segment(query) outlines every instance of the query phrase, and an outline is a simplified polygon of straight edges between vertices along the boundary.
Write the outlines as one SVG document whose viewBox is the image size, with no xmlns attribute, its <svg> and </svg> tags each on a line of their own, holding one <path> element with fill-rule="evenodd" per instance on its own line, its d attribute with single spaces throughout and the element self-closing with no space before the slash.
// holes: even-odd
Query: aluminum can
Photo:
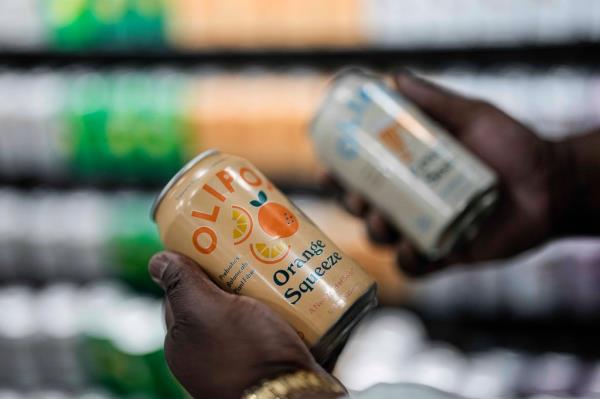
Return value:
<svg viewBox="0 0 600 399">
<path fill-rule="evenodd" d="M 287 320 L 311 349 L 318 361 L 325 362 L 344 341 L 353 326 L 376 302 L 374 281 L 361 267 L 343 253 L 254 166 L 244 159 L 210 149 L 189 162 L 168 184 L 157 198 L 153 207 L 152 215 L 158 226 L 161 239 L 167 248 L 183 254 L 197 261 L 214 281 L 229 292 L 256 298 L 269 306 Z"/>
<path fill-rule="evenodd" d="M 393 90 L 379 77 L 359 69 L 348 69 L 340 73 L 332 82 L 311 124 L 310 131 L 318 156 L 344 185 L 361 194 L 386 214 L 395 225 L 419 250 L 430 258 L 435 259 L 448 253 L 462 241 L 471 239 L 476 235 L 481 222 L 497 200 L 497 179 L 495 173 L 468 151 L 444 129 L 429 118 L 407 99 Z"/>
</svg>

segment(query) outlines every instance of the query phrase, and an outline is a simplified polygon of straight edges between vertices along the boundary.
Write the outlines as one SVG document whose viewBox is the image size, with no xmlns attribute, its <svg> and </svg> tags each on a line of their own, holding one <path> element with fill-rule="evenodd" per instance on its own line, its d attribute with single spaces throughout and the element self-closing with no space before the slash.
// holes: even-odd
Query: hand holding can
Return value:
<svg viewBox="0 0 600 399">
<path fill-rule="evenodd" d="M 565 205 L 559 190 L 569 193 L 568 183 L 561 178 L 561 169 L 569 162 L 565 158 L 566 149 L 557 143 L 541 140 L 534 132 L 489 103 L 465 97 L 405 72 L 395 75 L 396 91 L 374 76 L 347 72 L 333 87 L 313 125 L 313 138 L 323 161 L 329 166 L 335 184 L 333 188 L 341 194 L 342 201 L 353 214 L 365 217 L 368 230 L 375 241 L 395 244 L 399 266 L 411 276 L 420 276 L 456 263 L 472 263 L 511 256 L 537 245 L 556 232 Z M 354 164 L 367 165 L 364 169 L 373 171 L 374 177 L 368 174 L 361 180 L 348 174 L 353 170 L 339 154 L 355 154 Z M 356 149 L 370 149 L 365 161 Z M 431 137 L 413 151 L 413 142 Z M 338 86 L 349 86 L 338 89 L 337 100 L 331 93 Z M 355 82 L 348 85 L 343 81 L 345 76 Z M 379 176 L 379 184 L 367 182 Z M 364 119 L 351 118 L 362 114 Z M 502 199 L 494 204 L 496 195 Z"/>
<path fill-rule="evenodd" d="M 427 117 L 404 97 L 393 91 L 382 81 L 371 75 L 349 69 L 335 78 L 322 106 L 313 121 L 311 129 L 317 152 L 343 183 L 357 190 L 381 209 L 402 232 L 424 253 L 433 260 L 446 255 L 462 240 L 472 238 L 476 233 L 479 222 L 496 201 L 496 175 L 492 170 L 467 151 L 442 128 Z"/>
<path fill-rule="evenodd" d="M 341 252 L 311 221 L 271 184 L 269 180 L 244 159 L 209 150 L 193 160 L 177 174 L 158 197 L 153 210 L 153 216 L 158 225 L 161 238 L 167 248 L 185 255 L 198 262 L 215 282 L 231 293 L 253 297 L 268 305 L 291 324 L 319 361 L 324 362 L 343 343 L 351 328 L 376 302 L 374 281 L 353 261 Z"/>
</svg>

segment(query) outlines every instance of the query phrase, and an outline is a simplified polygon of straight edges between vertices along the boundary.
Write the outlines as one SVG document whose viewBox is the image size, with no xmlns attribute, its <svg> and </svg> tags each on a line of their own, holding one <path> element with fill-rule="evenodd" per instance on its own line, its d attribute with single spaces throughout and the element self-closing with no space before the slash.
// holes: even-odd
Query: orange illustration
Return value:
<svg viewBox="0 0 600 399">
<path fill-rule="evenodd" d="M 234 241 L 234 245 L 240 244 L 245 241 L 249 237 L 252 232 L 253 228 L 253 224 L 251 216 L 246 210 L 238 206 L 232 205 L 232 218 L 234 225 L 232 236 Z"/>
<path fill-rule="evenodd" d="M 412 158 L 412 155 L 406 145 L 406 144 L 397 131 L 400 126 L 396 125 L 391 125 L 391 126 L 381 131 L 379 136 L 382 143 L 391 151 L 395 153 L 399 156 L 402 161 L 407 162 L 411 162 Z"/>
<path fill-rule="evenodd" d="M 292 236 L 298 231 L 299 225 L 298 219 L 289 209 L 282 205 L 277 203 L 269 202 L 266 195 L 262 190 L 258 194 L 258 200 L 252 200 L 250 204 L 259 208 L 258 217 L 259 224 L 265 233 L 274 238 L 284 238 Z"/>
</svg>

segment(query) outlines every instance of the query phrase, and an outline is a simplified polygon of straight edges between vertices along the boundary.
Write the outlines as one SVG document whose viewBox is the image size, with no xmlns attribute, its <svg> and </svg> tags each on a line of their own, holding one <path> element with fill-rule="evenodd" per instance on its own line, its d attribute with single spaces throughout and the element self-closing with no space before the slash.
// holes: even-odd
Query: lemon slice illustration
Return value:
<svg viewBox="0 0 600 399">
<path fill-rule="evenodd" d="M 232 218 L 234 226 L 232 234 L 235 246 L 245 241 L 249 237 L 251 233 L 253 228 L 253 224 L 252 219 L 249 213 L 244 209 L 240 207 L 236 206 L 232 206 Z"/>
<path fill-rule="evenodd" d="M 251 244 L 250 247 L 252 255 L 260 262 L 267 264 L 274 264 L 279 262 L 285 258 L 288 254 L 290 250 L 290 246 L 284 242 L 278 240 L 268 244 L 266 243 L 261 243 Z"/>
</svg>

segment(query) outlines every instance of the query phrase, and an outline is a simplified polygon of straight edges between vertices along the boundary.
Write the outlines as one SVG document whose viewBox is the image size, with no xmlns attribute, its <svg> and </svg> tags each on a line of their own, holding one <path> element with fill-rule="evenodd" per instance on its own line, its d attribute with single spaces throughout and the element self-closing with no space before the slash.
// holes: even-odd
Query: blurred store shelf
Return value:
<svg viewBox="0 0 600 399">
<path fill-rule="evenodd" d="M 0 389 L 0 399 L 115 399 L 117 397 L 101 389 L 95 389 L 83 390 L 78 392 L 66 391 L 56 389 L 52 389 L 30 390 L 32 391 L 22 390 Z M 122 398 L 150 399 L 143 396 L 137 395 L 131 396 L 118 396 Z"/>
<path fill-rule="evenodd" d="M 600 124 L 600 1 L 592 0 L 77 0 L 0 0 L 0 399 L 136 399 L 181 398 L 185 395 L 170 375 L 162 354 L 163 325 L 158 290 L 145 269 L 151 255 L 162 248 L 148 211 L 156 191 L 192 156 L 212 146 L 247 158 L 289 193 L 294 201 L 344 252 L 360 262 L 378 282 L 380 305 L 396 307 L 377 312 L 357 329 L 337 364 L 336 375 L 351 389 L 361 389 L 378 382 L 418 382 L 473 398 L 548 397 L 555 395 L 583 398 L 600 397 L 600 290 L 600 243 L 596 240 L 563 240 L 503 262 L 490 263 L 477 270 L 457 268 L 418 282 L 405 279 L 397 269 L 393 248 L 370 244 L 362 222 L 344 212 L 315 182 L 318 170 L 307 128 L 332 70 L 349 65 L 363 65 L 387 73 L 403 65 L 459 92 L 488 100 L 532 127 L 542 136 L 553 140 Z"/>
<path fill-rule="evenodd" d="M 136 394 L 148 398 L 183 398 L 185 395 L 170 373 L 164 360 L 163 349 L 164 330 L 161 303 L 157 300 L 135 296 L 114 282 L 96 282 L 82 287 L 65 284 L 52 284 L 41 290 L 35 290 L 22 286 L 9 286 L 0 288 L 0 306 L 4 309 L 0 324 L 0 347 L 3 355 L 0 361 L 0 388 L 10 388 L 25 391 L 40 390 L 46 388 L 68 391 L 78 391 L 90 386 L 102 386 L 114 393 L 117 398 Z M 42 396 L 42 392 L 38 393 L 44 399 L 49 398 L 47 390 Z"/>
<path fill-rule="evenodd" d="M 325 2 L 318 0 L 282 0 L 274 2 L 266 0 L 127 0 L 119 1 L 81 0 L 1 0 L 0 5 L 0 47 L 23 49 L 49 48 L 59 51 L 124 51 L 133 49 L 147 51 L 201 51 L 218 48 L 230 49 L 361 48 L 435 48 L 570 43 L 600 40 L 600 7 L 595 0 L 556 0 L 550 1 L 528 0 L 509 0 L 486 2 L 471 0 L 442 1 L 438 0 L 339 0 Z"/>
<path fill-rule="evenodd" d="M 322 76 L 309 70 L 291 70 L 286 73 L 269 73 L 261 68 L 249 69 L 241 74 L 221 72 L 210 69 L 187 72 L 171 69 L 102 71 L 75 69 L 55 71 L 45 69 L 28 72 L 7 71 L 0 73 L 0 118 L 3 127 L 0 133 L 0 169 L 5 177 L 38 177 L 42 180 L 65 180 L 105 182 L 163 184 L 192 156 L 207 148 L 215 148 L 247 157 L 275 180 L 293 180 L 299 184 L 311 182 L 317 166 L 306 133 L 307 125 L 319 99 L 318 93 L 324 82 Z"/>
<path fill-rule="evenodd" d="M 215 148 L 246 157 L 277 182 L 287 187 L 314 188 L 318 169 L 308 131 L 310 121 L 330 74 L 309 68 L 268 69 L 257 66 L 233 71 L 217 67 L 209 68 L 94 69 L 78 67 L 56 69 L 44 68 L 30 70 L 4 69 L 0 75 L 0 177 L 6 182 L 30 182 L 112 184 L 159 187 L 192 156 L 208 148 Z M 560 137 L 600 124 L 597 108 L 600 103 L 600 73 L 593 69 L 558 67 L 541 72 L 522 65 L 491 69 L 455 68 L 426 71 L 426 75 L 460 92 L 490 101 L 534 127 L 540 134 L 551 137 Z"/>
<path fill-rule="evenodd" d="M 422 282 L 416 282 L 411 285 L 410 299 L 422 313 L 434 318 L 447 320 L 467 316 L 476 316 L 493 320 L 502 314 L 511 314 L 511 320 L 528 319 L 552 319 L 564 321 L 582 319 L 595 320 L 600 326 L 600 274 L 598 270 L 600 263 L 600 239 L 588 238 L 557 241 L 509 260 L 490 262 L 469 268 L 461 268 L 457 265 L 455 269 L 438 274 Z"/>
<path fill-rule="evenodd" d="M 507 347 L 491 346 L 487 349 L 466 352 L 446 342 L 432 340 L 428 335 L 429 331 L 414 314 L 396 309 L 383 309 L 375 312 L 356 329 L 340 357 L 334 373 L 349 389 L 361 390 L 378 383 L 412 383 L 423 384 L 469 398 L 488 398 L 492 399 L 542 396 L 578 398 L 591 398 L 598 396 L 598 363 L 569 353 L 526 351 L 516 351 Z"/>
<path fill-rule="evenodd" d="M 162 248 L 156 227 L 150 218 L 150 208 L 154 195 L 135 192 L 104 192 L 89 190 L 82 190 L 67 192 L 38 190 L 31 192 L 5 188 L 0 190 L 0 283 L 19 282 L 38 285 L 54 281 L 90 282 L 100 278 L 117 278 L 138 290 L 150 293 L 157 293 L 158 289 L 148 276 L 147 265 L 150 257 Z M 380 298 L 385 303 L 397 303 L 401 301 L 404 288 L 403 280 L 395 267 L 393 255 L 389 248 L 378 248 L 369 243 L 361 222 L 347 214 L 331 201 L 324 201 L 308 196 L 295 196 L 291 199 L 332 238 L 342 250 L 362 264 L 380 283 Z"/>
<path fill-rule="evenodd" d="M 558 242 L 509 261 L 483 265 L 475 270 L 458 268 L 409 285 L 396 266 L 393 248 L 370 244 L 362 222 L 346 213 L 334 201 L 316 197 L 293 195 L 292 199 L 343 251 L 363 265 L 379 283 L 380 302 L 384 304 L 408 304 L 433 320 L 450 320 L 470 317 L 485 320 L 553 320 L 558 323 L 561 317 L 564 321 L 583 320 L 594 321 L 600 309 L 600 274 L 595 270 L 600 262 L 598 240 L 575 240 Z M 147 274 L 147 262 L 153 254 L 162 248 L 156 228 L 148 215 L 153 194 L 129 191 L 105 192 L 91 190 L 63 191 L 42 190 L 26 191 L 3 188 L 0 192 L 0 283 L 18 282 L 36 285 L 59 280 L 78 282 L 89 282 L 101 278 L 118 278 L 132 287 L 153 294 L 159 291 Z"/>
<path fill-rule="evenodd" d="M 9 67 L 30 68 L 45 65 L 60 67 L 75 65 L 84 65 L 90 67 L 116 67 L 124 65 L 137 68 L 158 67 L 168 64 L 173 66 L 186 67 L 203 64 L 238 68 L 243 66 L 262 65 L 270 67 L 294 67 L 305 65 L 322 68 L 328 71 L 350 65 L 362 65 L 381 70 L 393 70 L 399 67 L 415 67 L 427 69 L 438 69 L 444 67 L 469 65 L 475 68 L 484 67 L 493 67 L 520 64 L 538 68 L 545 68 L 558 65 L 596 67 L 600 59 L 600 42 L 569 43 L 541 45 L 477 47 L 394 49 L 385 48 L 367 49 L 356 48 L 334 49 L 289 49 L 285 50 L 263 49 L 246 49 L 233 52 L 225 49 L 213 49 L 200 52 L 153 52 L 133 51 L 116 53 L 96 52 L 58 52 L 47 49 L 38 49 L 25 52 L 8 49 L 0 50 L 0 63 Z"/>
<path fill-rule="evenodd" d="M 0 345 L 3 355 L 0 361 L 0 397 L 81 398 L 182 398 L 186 396 L 175 382 L 164 362 L 162 346 L 164 329 L 161 305 L 159 301 L 134 295 L 120 284 L 112 281 L 98 281 L 81 286 L 62 283 L 49 285 L 39 290 L 17 285 L 0 287 L 0 305 L 5 310 L 0 321 Z M 517 348 L 491 341 L 479 348 L 462 348 L 449 341 L 439 341 L 435 337 L 437 327 L 425 324 L 415 314 L 402 310 L 388 308 L 376 311 L 359 325 L 341 354 L 334 373 L 349 389 L 363 389 L 375 383 L 419 383 L 462 395 L 467 398 L 497 398 L 530 397 L 544 394 L 586 399 L 598 395 L 599 363 L 589 352 L 574 353 L 555 351 L 535 345 Z M 530 344 L 545 335 L 558 335 L 551 330 L 534 332 L 522 330 L 512 334 L 528 335 Z M 92 390 L 98 386 L 103 387 L 103 391 Z"/>
<path fill-rule="evenodd" d="M 124 192 L 109 194 L 83 190 L 66 193 L 62 192 L 37 190 L 33 192 L 23 192 L 3 188 L 0 193 L 0 280 L 5 283 L 15 281 L 36 285 L 59 280 L 82 282 L 109 277 L 119 278 L 141 291 L 158 292 L 146 269 L 148 261 L 152 254 L 162 248 L 156 230 L 149 217 L 149 209 L 152 202 L 152 196 Z"/>
</svg>

